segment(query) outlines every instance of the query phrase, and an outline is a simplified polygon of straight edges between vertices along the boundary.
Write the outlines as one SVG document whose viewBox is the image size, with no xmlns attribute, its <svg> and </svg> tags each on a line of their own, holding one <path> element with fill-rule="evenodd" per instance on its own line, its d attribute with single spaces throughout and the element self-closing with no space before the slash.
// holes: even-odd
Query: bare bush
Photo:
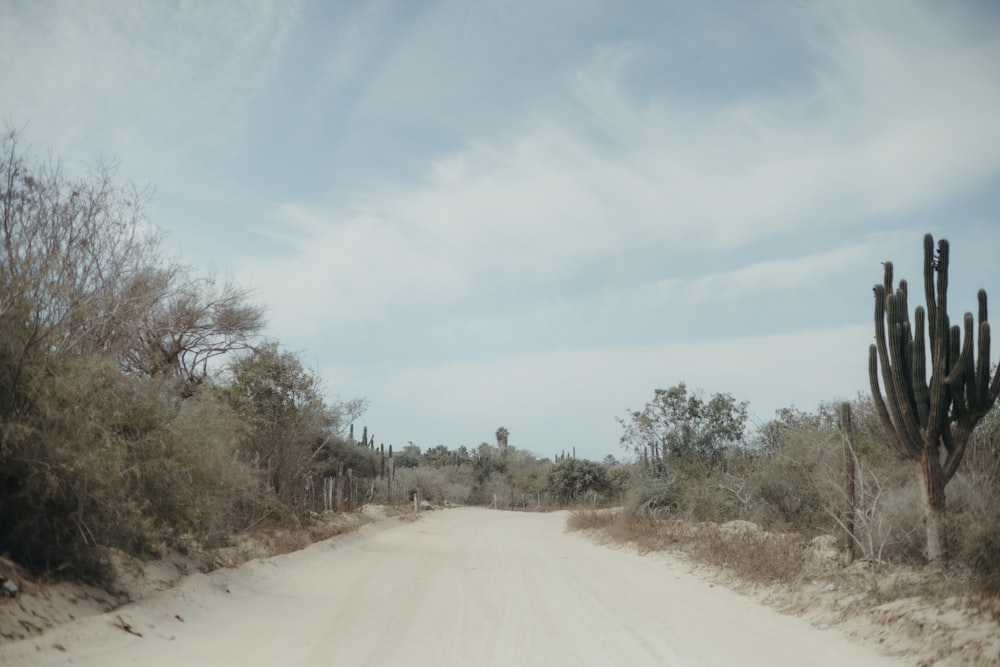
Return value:
<svg viewBox="0 0 1000 667">
<path fill-rule="evenodd" d="M 633 485 L 625 494 L 626 507 L 630 513 L 640 517 L 649 518 L 664 518 L 676 512 L 682 503 L 683 493 L 678 477 L 672 476 L 640 475 L 633 481 Z"/>
<path fill-rule="evenodd" d="M 921 522 L 918 492 L 908 474 L 904 481 L 892 473 L 893 466 L 876 466 L 856 461 L 857 471 L 855 479 L 854 518 L 854 540 L 860 559 L 876 563 L 893 562 L 908 562 L 920 557 L 920 544 Z M 847 500 L 840 485 L 833 483 L 829 487 L 839 495 L 837 504 L 830 506 L 843 508 Z M 842 529 L 846 528 L 843 510 L 829 509 L 830 514 Z"/>
</svg>

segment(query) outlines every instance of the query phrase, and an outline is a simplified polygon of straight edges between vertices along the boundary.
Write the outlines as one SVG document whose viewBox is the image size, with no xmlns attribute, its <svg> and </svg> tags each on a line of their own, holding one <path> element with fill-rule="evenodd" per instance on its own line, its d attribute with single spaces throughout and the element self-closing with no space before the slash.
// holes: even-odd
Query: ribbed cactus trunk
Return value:
<svg viewBox="0 0 1000 667">
<path fill-rule="evenodd" d="M 921 480 L 925 508 L 928 560 L 933 563 L 945 560 L 945 486 L 957 471 L 973 428 L 991 408 L 1000 393 L 1000 368 L 990 380 L 990 331 L 987 319 L 987 298 L 984 290 L 979 290 L 979 325 L 975 327 L 971 312 L 964 316 L 964 335 L 961 327 L 950 325 L 947 313 L 949 243 L 942 238 L 935 255 L 933 238 L 929 234 L 924 237 L 924 276 L 931 373 L 929 385 L 926 377 L 925 312 L 923 307 L 916 307 L 912 329 L 908 316 L 906 280 L 900 281 L 898 290 L 892 291 L 892 263 L 886 261 L 884 283 L 874 287 L 876 343 L 870 347 L 869 376 L 875 405 L 892 447 L 915 463 Z M 977 328 L 978 332 L 978 353 L 972 352 Z M 886 388 L 883 398 L 879 374 Z"/>
<path fill-rule="evenodd" d="M 946 558 L 946 505 L 945 486 L 947 481 L 944 477 L 942 467 L 934 460 L 933 456 L 928 450 L 917 464 L 918 474 L 922 481 L 922 496 L 924 507 L 926 538 L 926 555 L 928 562 L 933 563 L 943 562 Z"/>
</svg>

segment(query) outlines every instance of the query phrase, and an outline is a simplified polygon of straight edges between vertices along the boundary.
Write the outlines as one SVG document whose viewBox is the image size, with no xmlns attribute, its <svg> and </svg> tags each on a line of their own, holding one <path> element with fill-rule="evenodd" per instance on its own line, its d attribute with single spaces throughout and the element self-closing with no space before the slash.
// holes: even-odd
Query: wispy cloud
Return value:
<svg viewBox="0 0 1000 667">
<path fill-rule="evenodd" d="M 615 410 L 642 405 L 653 386 L 680 381 L 753 398 L 756 411 L 794 402 L 804 407 L 857 385 L 854 346 L 866 347 L 870 287 L 880 276 L 878 261 L 893 259 L 901 277 L 919 277 L 919 236 L 925 231 L 953 238 L 955 307 L 963 310 L 979 285 L 1000 293 L 988 267 L 1000 241 L 993 190 L 1000 177 L 999 13 L 988 4 L 913 3 L 765 5 L 739 2 L 723 12 L 707 3 L 579 0 L 526 5 L 443 0 L 427 3 L 160 3 L 144 0 L 120 5 L 11 3 L 0 5 L 1 111 L 65 158 L 119 157 L 128 176 L 157 186 L 156 220 L 207 262 L 230 268 L 253 287 L 270 310 L 271 334 L 330 369 L 332 389 L 370 395 L 374 420 L 427 429 L 456 413 L 492 423 L 516 412 L 536 421 L 510 430 L 542 431 L 545 416 L 612 429 Z"/>
<path fill-rule="evenodd" d="M 99 155 L 119 158 L 144 174 L 154 171 L 153 162 L 178 164 L 191 161 L 201 151 L 218 148 L 241 138 L 252 110 L 280 70 L 282 52 L 297 16 L 297 2 L 256 2 L 237 6 L 186 2 L 172 8 L 157 2 L 140 1 L 113 5 L 89 3 L 10 3 L 0 10 L 0 30 L 4 36 L 6 57 L 16 54 L 20 66 L 6 66 L 0 94 L 7 102 L 7 112 L 19 122 L 30 122 L 58 153 Z"/>
<path fill-rule="evenodd" d="M 422 304 L 454 304 L 479 297 L 501 282 L 510 289 L 563 279 L 601 260 L 617 261 L 651 247 L 662 247 L 665 262 L 690 262 L 692 254 L 731 251 L 751 243 L 765 252 L 761 260 L 680 284 L 669 273 L 638 293 L 685 294 L 689 303 L 752 293 L 762 285 L 801 284 L 802 277 L 820 280 L 844 266 L 860 249 L 837 245 L 796 259 L 769 256 L 762 243 L 810 231 L 820 235 L 832 230 L 875 226 L 887 221 L 887 215 L 908 215 L 960 194 L 1000 172 L 1000 137 L 994 130 L 991 111 L 1000 108 L 1000 80 L 987 76 L 1000 39 L 963 41 L 963 25 L 944 22 L 948 37 L 928 39 L 942 30 L 939 18 L 918 7 L 889 16 L 842 15 L 834 30 L 813 28 L 808 55 L 813 65 L 805 84 L 708 103 L 674 96 L 668 84 L 640 100 L 628 90 L 629 70 L 647 56 L 642 47 L 628 42 L 600 46 L 563 79 L 568 103 L 555 117 L 526 116 L 496 137 L 468 140 L 463 147 L 430 160 L 422 180 L 416 184 L 385 184 L 375 189 L 376 196 L 352 199 L 350 209 L 313 203 L 308 239 L 300 244 L 296 257 L 254 262 L 256 275 L 275 276 L 274 293 L 287 293 L 287 277 L 303 275 L 329 275 L 330 283 L 345 286 L 353 319 L 378 318 L 422 297 Z M 344 271 L 331 273 L 330 256 L 363 258 L 386 273 L 362 280 L 351 279 L 359 259 L 343 259 Z M 336 327 L 344 322 L 330 313 L 317 328 Z M 371 253 L 379 245 L 393 252 Z"/>
</svg>

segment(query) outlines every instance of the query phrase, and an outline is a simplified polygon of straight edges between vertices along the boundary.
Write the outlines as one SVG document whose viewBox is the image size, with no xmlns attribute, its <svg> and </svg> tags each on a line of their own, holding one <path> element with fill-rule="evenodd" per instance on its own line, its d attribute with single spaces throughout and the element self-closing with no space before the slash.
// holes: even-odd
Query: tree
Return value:
<svg viewBox="0 0 1000 667">
<path fill-rule="evenodd" d="M 747 402 L 738 402 L 729 394 L 716 393 L 707 402 L 697 393 L 689 393 L 683 382 L 669 389 L 655 389 L 653 400 L 646 405 L 642 411 L 631 411 L 626 418 L 617 418 L 624 430 L 619 442 L 645 461 L 657 473 L 663 472 L 665 460 L 671 459 L 714 466 L 720 463 L 725 447 L 742 442 L 747 416 Z"/>
<path fill-rule="evenodd" d="M 242 447 L 244 458 L 259 468 L 280 500 L 291 506 L 297 505 L 297 490 L 304 487 L 305 478 L 317 464 L 317 458 L 335 438 L 342 438 L 344 429 L 363 412 L 366 402 L 358 399 L 330 407 L 324 401 L 319 376 L 305 368 L 294 353 L 280 350 L 277 343 L 270 342 L 262 345 L 232 362 L 228 367 L 229 382 L 224 391 L 229 403 L 246 424 L 247 428 Z"/>
<path fill-rule="evenodd" d="M 756 449 L 765 454 L 773 454 L 779 451 L 789 435 L 800 433 L 804 431 L 814 431 L 819 429 L 821 425 L 820 415 L 803 412 L 793 406 L 777 409 L 774 418 L 760 426 L 756 432 L 752 445 Z"/>
<path fill-rule="evenodd" d="M 958 470 L 970 437 L 977 423 L 988 413 L 1000 394 L 1000 368 L 990 377 L 990 332 L 987 316 L 987 296 L 985 290 L 978 290 L 978 328 L 970 312 L 964 315 L 964 340 L 962 327 L 950 325 L 947 309 L 949 246 L 947 239 L 940 240 L 935 254 L 933 237 L 928 233 L 924 238 L 924 281 L 926 304 L 927 335 L 930 351 L 930 383 L 926 378 L 927 354 L 925 347 L 925 309 L 916 307 L 912 329 L 908 313 L 906 280 L 901 280 L 896 291 L 892 291 L 893 267 L 891 262 L 884 262 L 884 282 L 874 286 L 876 343 L 869 347 L 869 373 L 872 395 L 891 446 L 901 455 L 915 462 L 921 479 L 926 523 L 926 555 L 929 562 L 938 563 L 946 558 L 945 529 L 945 486 Z M 978 329 L 978 352 L 974 353 L 974 332 Z M 879 375 L 886 386 L 883 398 Z"/>
<path fill-rule="evenodd" d="M 449 465 L 455 465 L 457 460 L 456 455 L 451 452 L 443 445 L 439 445 L 429 449 L 423 454 L 423 458 L 431 467 L 440 468 Z"/>
<path fill-rule="evenodd" d="M 191 397 L 207 375 L 209 360 L 230 352 L 248 348 L 263 324 L 263 309 L 249 301 L 249 292 L 230 283 L 217 288 L 213 280 L 196 276 L 189 268 L 161 261 L 158 232 L 145 220 L 142 193 L 115 183 L 113 170 L 105 166 L 73 182 L 64 177 L 58 164 L 33 164 L 19 154 L 15 132 L 4 136 L 0 167 L 0 317 L 0 331 L 5 331 L 6 372 L 11 391 L 4 394 L 10 400 L 17 395 L 17 386 L 37 355 L 63 354 L 96 355 L 117 359 L 125 372 L 152 377 L 174 377 L 183 383 L 185 397 Z"/>
<path fill-rule="evenodd" d="M 171 376 L 136 371 L 125 360 L 151 315 L 163 306 L 164 291 L 154 277 L 162 275 L 158 233 L 145 219 L 142 192 L 115 182 L 113 169 L 102 166 L 72 181 L 64 176 L 58 163 L 36 163 L 20 153 L 15 131 L 2 137 L 0 152 L 0 544 L 28 565 L 98 574 L 101 547 L 113 546 L 134 553 L 155 551 L 176 533 L 201 534 L 219 525 L 213 512 L 225 513 L 226 497 L 246 479 L 243 467 L 231 461 L 238 427 L 230 410 L 210 395 L 181 394 Z"/>
<path fill-rule="evenodd" d="M 549 471 L 546 479 L 547 483 L 547 489 L 560 503 L 570 503 L 584 498 L 585 494 L 595 493 L 602 496 L 611 489 L 612 485 L 605 468 L 600 464 L 583 459 L 568 458 L 556 463 Z"/>
<path fill-rule="evenodd" d="M 507 459 L 508 445 L 509 432 L 507 428 L 502 426 L 497 429 L 496 433 L 497 445 L 501 459 Z"/>
<path fill-rule="evenodd" d="M 58 164 L 35 164 L 19 153 L 15 131 L 4 135 L 0 157 L 0 346 L 0 414 L 7 416 L 28 409 L 23 390 L 33 370 L 45 366 L 45 359 L 67 354 L 113 354 L 121 348 L 123 325 L 134 323 L 136 314 L 128 288 L 158 260 L 158 235 L 144 222 L 142 195 L 133 189 L 116 185 L 110 168 L 101 168 L 77 181 L 66 180 Z"/>
<path fill-rule="evenodd" d="M 220 287 L 212 279 L 193 276 L 188 268 L 174 265 L 166 269 L 148 271 L 134 278 L 128 287 L 133 303 L 140 307 L 141 316 L 132 319 L 133 327 L 122 351 L 122 362 L 129 371 L 155 376 L 163 375 L 174 377 L 182 383 L 186 395 L 190 396 L 209 374 L 209 362 L 222 355 L 251 348 L 264 322 L 263 309 L 249 301 L 249 291 L 227 282 Z"/>
<path fill-rule="evenodd" d="M 423 460 L 423 456 L 420 447 L 409 441 L 395 457 L 395 465 L 400 468 L 418 468 Z"/>
</svg>

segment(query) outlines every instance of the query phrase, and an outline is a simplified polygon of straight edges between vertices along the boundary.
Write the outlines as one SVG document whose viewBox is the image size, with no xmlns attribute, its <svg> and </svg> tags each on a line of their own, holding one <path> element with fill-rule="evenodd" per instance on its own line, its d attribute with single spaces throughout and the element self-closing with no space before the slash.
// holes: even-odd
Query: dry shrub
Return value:
<svg viewBox="0 0 1000 667">
<path fill-rule="evenodd" d="M 924 563 L 925 533 L 923 523 L 924 510 L 919 485 L 915 477 L 911 475 L 902 483 L 887 489 L 875 515 L 878 528 L 872 525 L 871 530 L 877 531 L 873 537 L 873 542 L 878 549 L 880 556 L 877 560 L 896 563 Z"/>
<path fill-rule="evenodd" d="M 827 503 L 820 490 L 827 485 L 826 471 L 831 467 L 826 462 L 830 455 L 827 437 L 815 441 L 796 441 L 785 446 L 779 454 L 764 459 L 750 478 L 751 493 L 755 499 L 750 516 L 756 522 L 768 528 L 795 531 L 810 535 L 814 535 L 829 529 L 831 521 L 826 511 Z"/>
<path fill-rule="evenodd" d="M 971 570 L 975 578 L 975 584 L 982 591 L 994 594 L 1000 592 L 1000 514 L 996 511 L 1000 503 L 1000 491 L 994 485 L 984 484 L 981 477 L 959 473 L 948 487 L 949 495 L 948 509 L 951 519 L 951 533 L 949 537 L 957 558 Z"/>
<path fill-rule="evenodd" d="M 664 518 L 677 512 L 683 501 L 683 489 L 678 478 L 674 477 L 656 477 L 645 475 L 636 480 L 625 494 L 625 505 L 629 513 L 638 518 Z"/>
<path fill-rule="evenodd" d="M 617 513 L 605 511 L 589 510 L 573 510 L 567 521 L 567 527 L 571 530 L 582 530 L 605 529 L 617 521 Z"/>
<path fill-rule="evenodd" d="M 801 535 L 765 532 L 755 524 L 743 521 L 735 521 L 721 525 L 709 523 L 699 524 L 682 546 L 683 550 L 700 561 L 732 570 L 742 578 L 760 582 L 792 581 L 800 577 L 806 565 L 806 550 L 808 543 Z"/>
<path fill-rule="evenodd" d="M 403 498 L 409 499 L 419 490 L 421 497 L 429 502 L 433 502 L 440 499 L 442 494 L 444 478 L 437 468 L 398 467 L 393 475 Z"/>
<path fill-rule="evenodd" d="M 157 555 L 180 539 L 204 541 L 213 533 L 228 530 L 229 511 L 249 484 L 249 473 L 233 459 L 239 426 L 229 409 L 209 395 L 179 400 L 169 379 L 128 377 L 122 374 L 111 359 L 77 357 L 52 365 L 51 376 L 35 388 L 35 412 L 23 437 L 0 457 L 11 483 L 0 507 L 0 536 L 11 556 L 37 571 L 56 570 L 99 581 L 109 576 L 106 549 L 117 549 L 134 556 Z"/>
<path fill-rule="evenodd" d="M 591 530 L 611 542 L 635 544 L 640 552 L 654 551 L 675 548 L 701 562 L 729 569 L 744 579 L 763 582 L 792 581 L 801 576 L 807 565 L 807 540 L 799 535 L 771 533 L 748 521 L 734 521 L 721 525 L 713 523 L 693 523 L 674 519 L 660 520 L 643 513 L 622 511 L 618 512 L 581 510 L 572 512 L 567 523 L 569 530 Z"/>
<path fill-rule="evenodd" d="M 681 512 L 684 517 L 693 521 L 707 521 L 722 523 L 733 520 L 748 518 L 747 503 L 740 497 L 740 489 L 735 486 L 741 481 L 734 476 L 716 472 L 704 478 L 688 480 L 683 484 Z"/>
<path fill-rule="evenodd" d="M 635 544 L 640 553 L 663 550 L 675 543 L 675 536 L 664 528 L 668 523 L 645 514 L 625 511 L 593 510 L 573 510 L 566 525 L 571 530 L 592 530 L 602 538 L 614 543 L 627 544 Z"/>
<path fill-rule="evenodd" d="M 976 578 L 980 591 L 989 594 L 1000 594 L 1000 522 L 995 521 L 991 524 L 983 524 L 970 531 L 965 537 L 961 546 L 960 558 L 969 566 Z"/>
</svg>

